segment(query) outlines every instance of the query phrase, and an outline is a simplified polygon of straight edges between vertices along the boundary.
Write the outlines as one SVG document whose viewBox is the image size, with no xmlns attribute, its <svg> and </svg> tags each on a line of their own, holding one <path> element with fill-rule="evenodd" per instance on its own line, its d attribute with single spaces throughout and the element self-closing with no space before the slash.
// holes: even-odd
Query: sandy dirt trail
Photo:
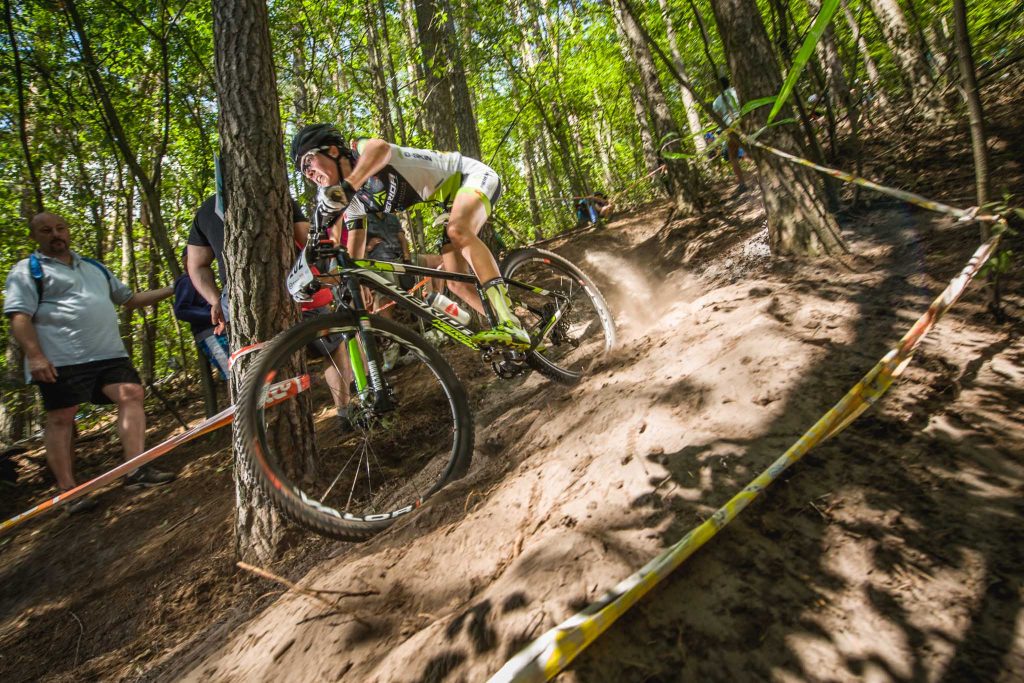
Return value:
<svg viewBox="0 0 1024 683">
<path fill-rule="evenodd" d="M 595 277 L 615 312 L 622 343 L 594 374 L 573 389 L 555 386 L 537 375 L 507 383 L 471 373 L 479 435 L 471 473 L 418 513 L 369 543 L 343 548 L 300 580 L 303 586 L 370 594 L 341 599 L 336 610 L 301 595 L 286 594 L 245 625 L 166 661 L 155 672 L 159 678 L 197 680 L 484 681 L 524 644 L 578 610 L 703 520 L 780 454 L 892 345 L 972 252 L 977 231 L 892 205 L 878 205 L 846 230 L 859 257 L 842 266 L 770 261 L 759 206 L 750 195 L 728 207 L 730 220 L 666 221 L 667 210 L 656 205 L 592 234 L 551 243 Z M 1024 646 L 1019 628 L 1024 432 L 1024 348 L 1019 327 L 995 325 L 983 312 L 983 297 L 976 287 L 930 337 L 899 387 L 844 434 L 819 448 L 592 646 L 562 677 L 563 681 L 796 680 L 1023 680 Z"/>
</svg>

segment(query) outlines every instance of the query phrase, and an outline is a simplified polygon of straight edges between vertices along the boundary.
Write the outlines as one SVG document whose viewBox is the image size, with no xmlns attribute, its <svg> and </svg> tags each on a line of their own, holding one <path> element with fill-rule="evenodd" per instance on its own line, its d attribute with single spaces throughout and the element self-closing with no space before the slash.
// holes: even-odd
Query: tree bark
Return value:
<svg viewBox="0 0 1024 683">
<path fill-rule="evenodd" d="M 297 320 L 297 309 L 282 285 L 293 254 L 291 210 L 266 5 L 263 0 L 213 0 L 213 19 L 220 136 L 226 205 L 225 224 L 225 256 L 231 267 L 229 286 L 232 350 L 267 339 Z M 275 558 L 289 541 L 284 519 L 264 495 L 244 460 L 245 450 L 237 427 L 234 432 L 236 503 L 235 538 L 237 555 L 250 561 L 265 563 Z M 311 437 L 313 427 L 308 395 L 272 412 L 282 414 L 268 426 L 268 438 L 276 444 L 276 451 L 289 459 L 283 465 L 300 476 L 316 459 Z M 231 390 L 236 397 L 246 369 L 246 355 L 231 372 Z M 287 368 L 296 374 L 303 369 Z"/>
<path fill-rule="evenodd" d="M 823 185 L 819 177 L 813 172 L 754 147 L 749 150 L 756 164 L 768 222 L 770 247 L 776 255 L 837 255 L 847 251 L 834 218 L 827 209 Z M 781 75 L 770 46 L 769 39 L 755 0 L 712 0 L 711 4 L 717 23 L 734 84 L 742 102 L 777 95 L 782 85 Z M 766 130 L 760 139 L 767 144 L 800 155 L 804 154 L 802 143 L 789 126 L 775 126 Z M 760 130 L 767 120 L 767 108 L 759 108 L 744 118 L 744 131 Z M 783 110 L 781 119 L 790 113 Z"/>
<path fill-rule="evenodd" d="M 976 204 L 980 207 L 987 203 L 989 195 L 989 165 L 984 114 L 979 94 L 975 66 L 967 23 L 965 0 L 953 0 L 953 10 L 954 26 L 961 78 L 961 91 L 968 109 L 976 183 Z"/>
<path fill-rule="evenodd" d="M 667 142 L 673 138 L 679 138 L 678 129 L 671 115 L 654 63 L 653 58 L 629 5 L 621 0 L 613 0 L 622 40 L 629 45 L 636 66 L 639 72 L 646 97 L 650 105 L 651 119 L 660 154 L 662 148 L 675 153 L 683 151 L 679 143 Z M 693 214 L 705 207 L 704 196 L 706 190 L 703 180 L 693 166 L 686 159 L 668 159 L 663 157 L 666 167 L 666 177 L 676 209 L 685 214 Z"/>
</svg>

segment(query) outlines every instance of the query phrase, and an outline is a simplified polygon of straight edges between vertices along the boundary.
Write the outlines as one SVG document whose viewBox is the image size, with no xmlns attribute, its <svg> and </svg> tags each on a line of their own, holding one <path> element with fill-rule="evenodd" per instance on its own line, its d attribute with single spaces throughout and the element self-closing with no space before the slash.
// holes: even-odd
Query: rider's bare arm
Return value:
<svg viewBox="0 0 1024 683">
<path fill-rule="evenodd" d="M 381 139 L 363 139 L 358 142 L 359 157 L 355 166 L 346 179 L 355 188 L 359 188 L 373 175 L 382 169 L 389 163 L 391 156 L 391 144 Z"/>
</svg>

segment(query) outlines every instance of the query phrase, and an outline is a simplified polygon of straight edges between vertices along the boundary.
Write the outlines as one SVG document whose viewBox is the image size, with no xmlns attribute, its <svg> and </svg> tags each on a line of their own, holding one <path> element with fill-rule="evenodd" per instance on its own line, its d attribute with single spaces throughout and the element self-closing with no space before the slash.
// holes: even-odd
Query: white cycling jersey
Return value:
<svg viewBox="0 0 1024 683">
<path fill-rule="evenodd" d="M 458 192 L 471 191 L 478 195 L 485 204 L 489 213 L 500 197 L 501 183 L 495 171 L 482 162 L 463 156 L 457 152 L 441 152 L 400 146 L 391 144 L 391 158 L 386 166 L 368 179 L 357 191 L 345 211 L 345 224 L 350 227 L 356 227 L 355 223 L 361 223 L 367 212 L 395 213 L 427 200 L 450 201 Z"/>
</svg>

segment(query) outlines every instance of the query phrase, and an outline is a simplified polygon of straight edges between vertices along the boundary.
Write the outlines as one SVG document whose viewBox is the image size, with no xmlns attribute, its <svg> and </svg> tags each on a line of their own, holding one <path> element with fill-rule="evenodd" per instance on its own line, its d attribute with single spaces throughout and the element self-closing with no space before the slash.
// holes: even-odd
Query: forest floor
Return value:
<svg viewBox="0 0 1024 683">
<path fill-rule="evenodd" d="M 583 231 L 545 244 L 580 264 L 598 282 L 616 316 L 621 344 L 593 374 L 575 388 L 559 387 L 537 375 L 501 382 L 468 353 L 448 356 L 470 389 L 478 427 L 471 471 L 418 512 L 366 544 L 344 544 L 308 537 L 270 569 L 309 587 L 363 593 L 341 599 L 336 609 L 236 569 L 233 563 L 231 458 L 227 432 L 197 441 L 160 461 L 180 474 L 173 485 L 136 494 L 114 486 L 101 495 L 102 508 L 89 515 L 51 514 L 0 540 L 0 680 L 220 680 L 483 681 L 531 639 L 582 608 L 703 520 L 774 460 L 885 353 L 961 267 L 979 242 L 977 228 L 865 194 L 869 203 L 842 223 L 855 256 L 838 263 L 770 259 L 761 205 L 755 189 L 698 218 L 674 220 L 660 203 L 623 214 L 603 229 Z M 1007 322 L 994 322 L 980 281 L 932 332 L 897 387 L 844 433 L 816 449 L 590 647 L 559 680 L 582 681 L 770 680 L 781 681 L 1024 681 L 1024 611 L 1022 607 L 1024 455 L 1024 293 L 1020 279 L 1007 282 Z M 883 136 L 870 144 L 866 174 L 966 207 L 972 190 L 966 129 L 952 127 L 896 150 Z M 1024 134 L 1018 99 L 991 111 L 996 187 L 1022 187 Z M 15 514 L 48 493 L 50 483 L 38 448 L 18 458 L 23 482 L 0 500 L 0 515 Z M 109 430 L 84 434 L 78 472 L 92 476 L 118 461 Z M 152 419 L 150 444 L 175 431 L 169 417 Z M 182 408 L 194 422 L 201 416 L 196 397 Z"/>
</svg>

